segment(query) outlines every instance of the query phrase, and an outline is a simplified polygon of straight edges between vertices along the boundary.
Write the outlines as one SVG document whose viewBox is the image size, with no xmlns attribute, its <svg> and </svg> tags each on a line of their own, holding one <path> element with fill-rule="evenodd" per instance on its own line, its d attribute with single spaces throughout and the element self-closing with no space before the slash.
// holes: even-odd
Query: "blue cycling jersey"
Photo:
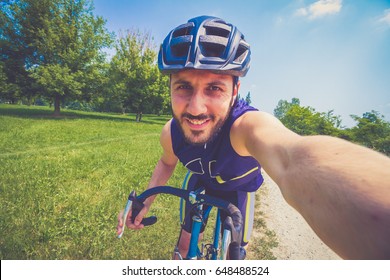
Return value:
<svg viewBox="0 0 390 280">
<path fill-rule="evenodd" d="M 214 139 L 203 146 L 194 145 L 187 143 L 175 119 L 173 119 L 171 125 L 171 133 L 173 149 L 174 153 L 186 168 L 199 178 L 204 187 L 222 191 L 241 191 L 252 192 L 257 190 L 263 182 L 263 178 L 261 174 L 261 166 L 253 157 L 247 156 L 241 156 L 236 153 L 231 144 L 230 137 L 230 130 L 235 120 L 247 112 L 257 110 L 242 100 L 235 102 L 228 118 Z"/>
</svg>

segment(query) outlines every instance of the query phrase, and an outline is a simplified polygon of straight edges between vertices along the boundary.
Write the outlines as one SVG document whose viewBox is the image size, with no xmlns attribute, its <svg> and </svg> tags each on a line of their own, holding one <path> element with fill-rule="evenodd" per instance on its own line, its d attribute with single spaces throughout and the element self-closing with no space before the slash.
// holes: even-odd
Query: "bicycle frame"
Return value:
<svg viewBox="0 0 390 280">
<path fill-rule="evenodd" d="M 204 249 L 202 244 L 202 249 L 199 249 L 198 241 L 202 225 L 202 220 L 203 219 L 207 219 L 213 207 L 207 207 L 204 211 L 203 216 L 201 220 L 198 216 L 193 216 L 191 237 L 190 241 L 189 248 L 186 259 L 200 259 L 204 258 L 212 260 L 217 260 L 218 253 L 220 249 L 219 246 L 220 236 L 221 226 L 222 228 L 221 222 L 220 209 L 217 210 L 216 218 L 213 235 L 213 241 L 212 246 L 209 250 L 208 248 L 206 254 L 207 255 L 203 254 Z"/>
</svg>

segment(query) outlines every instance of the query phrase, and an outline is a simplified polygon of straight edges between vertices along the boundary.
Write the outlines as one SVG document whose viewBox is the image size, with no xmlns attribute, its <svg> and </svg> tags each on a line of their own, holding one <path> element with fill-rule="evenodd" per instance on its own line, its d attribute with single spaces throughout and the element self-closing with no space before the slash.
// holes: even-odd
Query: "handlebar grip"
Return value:
<svg viewBox="0 0 390 280">
<path fill-rule="evenodd" d="M 135 196 L 133 196 L 131 197 L 132 201 L 132 220 L 133 224 L 136 217 L 144 206 L 145 205 L 141 202 L 137 200 Z M 149 226 L 155 224 L 157 221 L 157 217 L 155 216 L 149 216 L 151 217 L 144 218 L 142 219 L 141 224 L 143 224 L 145 226 Z"/>
<path fill-rule="evenodd" d="M 141 224 L 143 224 L 145 226 L 149 226 L 155 224 L 157 221 L 157 217 L 155 216 L 149 216 L 151 217 L 144 218 L 142 219 Z"/>
</svg>

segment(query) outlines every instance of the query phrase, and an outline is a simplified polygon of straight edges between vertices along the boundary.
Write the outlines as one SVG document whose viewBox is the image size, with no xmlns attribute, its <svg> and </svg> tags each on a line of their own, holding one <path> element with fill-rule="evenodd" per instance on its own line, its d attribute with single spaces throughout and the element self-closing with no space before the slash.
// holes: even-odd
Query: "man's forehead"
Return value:
<svg viewBox="0 0 390 280">
<path fill-rule="evenodd" d="M 216 73 L 207 70 L 203 70 L 185 69 L 187 70 L 183 70 L 176 73 L 171 74 L 171 80 L 174 81 L 178 81 L 178 80 L 190 82 L 193 80 L 197 80 L 200 79 L 217 81 L 222 82 L 226 82 L 230 83 L 233 79 L 233 76 L 224 74 Z"/>
</svg>

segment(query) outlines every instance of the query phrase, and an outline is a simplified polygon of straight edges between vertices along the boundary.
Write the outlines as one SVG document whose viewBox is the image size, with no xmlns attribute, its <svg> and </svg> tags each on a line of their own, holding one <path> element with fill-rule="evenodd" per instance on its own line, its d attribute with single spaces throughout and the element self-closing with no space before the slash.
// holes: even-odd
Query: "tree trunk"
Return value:
<svg viewBox="0 0 390 280">
<path fill-rule="evenodd" d="M 142 112 L 138 112 L 137 114 L 136 112 L 136 122 L 141 122 L 142 118 Z"/>
<path fill-rule="evenodd" d="M 61 98 L 59 97 L 62 97 L 58 94 L 55 95 L 54 106 L 54 114 L 52 115 L 56 116 L 60 116 L 60 108 Z"/>
</svg>

